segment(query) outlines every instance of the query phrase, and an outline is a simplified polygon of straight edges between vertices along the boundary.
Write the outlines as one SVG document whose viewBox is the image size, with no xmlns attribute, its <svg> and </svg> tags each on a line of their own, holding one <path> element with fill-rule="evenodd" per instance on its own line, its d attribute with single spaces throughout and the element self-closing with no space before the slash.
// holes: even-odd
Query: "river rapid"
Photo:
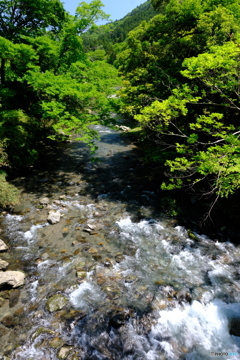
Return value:
<svg viewBox="0 0 240 360">
<path fill-rule="evenodd" d="M 82 143 L 75 141 L 64 144 L 48 158 L 40 170 L 31 172 L 27 177 L 15 179 L 15 183 L 21 190 L 21 202 L 12 213 L 1 215 L 1 238 L 9 245 L 9 251 L 0 257 L 10 263 L 8 270 L 20 270 L 26 273 L 25 285 L 20 289 L 0 289 L 0 333 L 1 339 L 0 360 L 180 360 L 240 359 L 240 247 L 229 242 L 219 242 L 201 234 L 190 234 L 174 220 L 165 218 L 159 210 L 158 185 L 153 182 L 139 158 L 137 149 L 116 131 L 99 125 L 95 127 L 99 133 L 97 161 L 92 163 L 87 149 Z M 62 214 L 59 223 L 51 225 L 46 221 L 50 210 L 57 210 Z M 50 201 L 42 206 L 39 200 L 46 196 Z"/>
</svg>

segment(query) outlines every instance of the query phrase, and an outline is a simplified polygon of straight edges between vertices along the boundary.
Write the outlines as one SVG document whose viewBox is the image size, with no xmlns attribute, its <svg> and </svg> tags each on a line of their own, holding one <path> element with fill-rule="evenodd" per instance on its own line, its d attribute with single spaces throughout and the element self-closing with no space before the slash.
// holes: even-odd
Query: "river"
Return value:
<svg viewBox="0 0 240 360">
<path fill-rule="evenodd" d="M 12 213 L 1 215 L 1 237 L 10 247 L 9 252 L 1 254 L 1 258 L 9 262 L 9 270 L 20 270 L 26 273 L 25 285 L 20 289 L 5 289 L 0 292 L 0 333 L 1 337 L 0 360 L 10 360 L 175 360 L 240 359 L 240 247 L 229 242 L 214 241 L 201 234 L 189 235 L 186 229 L 178 225 L 174 219 L 167 219 L 159 210 L 158 185 L 153 182 L 140 159 L 137 148 L 121 136 L 119 132 L 100 125 L 96 127 L 100 135 L 95 162 L 91 161 L 89 152 L 82 143 L 75 141 L 64 144 L 48 158 L 42 168 L 14 181 L 21 190 L 21 202 Z M 61 221 L 51 226 L 47 221 L 48 213 L 51 209 L 61 212 Z M 39 200 L 48 197 L 48 203 L 41 205 Z"/>
</svg>

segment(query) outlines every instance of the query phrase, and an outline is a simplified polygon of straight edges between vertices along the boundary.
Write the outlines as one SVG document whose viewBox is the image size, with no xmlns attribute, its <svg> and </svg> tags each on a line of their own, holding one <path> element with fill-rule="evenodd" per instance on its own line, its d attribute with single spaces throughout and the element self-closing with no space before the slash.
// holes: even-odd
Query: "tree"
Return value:
<svg viewBox="0 0 240 360">
<path fill-rule="evenodd" d="M 74 131 L 79 134 L 81 138 L 92 144 L 94 133 L 89 126 L 97 121 L 102 121 L 98 118 L 101 117 L 103 122 L 108 116 L 113 100 L 107 97 L 117 82 L 117 72 L 109 65 L 107 69 L 102 66 L 97 71 L 97 65 L 89 61 L 83 50 L 80 34 L 95 23 L 94 21 L 106 16 L 100 8 L 102 4 L 97 0 L 89 4 L 83 3 L 77 8 L 75 16 L 66 15 L 64 24 L 56 32 L 46 28 L 40 36 L 33 35 L 29 36 L 23 35 L 19 28 L 19 37 L 22 41 L 14 42 L 0 36 L 0 45 L 1 53 L 5 60 L 5 70 L 0 89 L 1 106 L 0 111 L 0 138 L 9 162 L 12 166 L 29 165 L 38 159 L 39 149 L 47 140 L 56 138 L 60 134 L 69 134 Z M 99 88 L 98 81 L 93 76 L 93 66 L 98 73 L 99 82 L 105 82 Z M 102 67 L 106 74 L 100 71 Z"/>
<path fill-rule="evenodd" d="M 152 18 L 149 22 L 142 22 L 141 25 L 129 33 L 127 40 L 127 45 L 124 51 L 118 55 L 117 64 L 126 81 L 125 86 L 121 92 L 122 97 L 124 102 L 123 111 L 131 116 L 138 113 L 142 107 L 150 105 L 155 100 L 160 99 L 165 99 L 171 94 L 171 90 L 184 80 L 180 71 L 185 58 L 196 56 L 200 53 L 206 51 L 210 45 L 220 45 L 227 41 L 233 40 L 238 28 L 240 10 L 238 2 L 234 0 L 224 2 L 216 1 L 171 0 L 167 2 L 161 13 Z"/>
<path fill-rule="evenodd" d="M 12 41 L 17 42 L 21 41 L 21 35 L 34 36 L 39 35 L 46 31 L 46 29 L 53 31 L 59 31 L 64 23 L 66 15 L 63 5 L 59 0 L 10 0 L 0 1 L 0 36 Z"/>
<path fill-rule="evenodd" d="M 144 23 L 128 35 L 128 47 L 118 56 L 120 68 L 125 77 L 125 87 L 121 90 L 123 102 L 123 110 L 134 117 L 146 131 L 148 136 L 158 145 L 152 157 L 164 164 L 164 172 L 168 179 L 162 183 L 162 189 L 173 189 L 180 188 L 212 198 L 212 207 L 219 197 L 226 197 L 236 191 L 240 186 L 239 172 L 240 168 L 239 155 L 240 148 L 239 135 L 239 33 L 240 29 L 239 24 L 240 5 L 238 1 L 212 1 L 172 0 L 165 4 L 162 14 L 156 16 L 148 23 Z"/>
<path fill-rule="evenodd" d="M 165 164 L 170 171 L 165 171 L 170 181 L 162 183 L 162 189 L 169 189 L 184 188 L 204 195 L 211 196 L 215 194 L 208 215 L 219 197 L 227 197 L 240 188 L 240 126 L 239 122 L 240 108 L 239 104 L 240 96 L 239 84 L 240 74 L 239 58 L 240 54 L 240 41 L 228 42 L 220 46 L 211 46 L 208 52 L 200 54 L 196 57 L 186 59 L 183 64 L 185 70 L 181 71 L 183 76 L 193 81 L 193 84 L 183 84 L 178 88 L 172 90 L 172 95 L 164 101 L 156 101 L 142 110 L 142 114 L 134 116 L 137 120 L 154 130 L 158 135 L 158 142 L 162 145 L 172 150 L 172 156 L 167 159 Z"/>
</svg>

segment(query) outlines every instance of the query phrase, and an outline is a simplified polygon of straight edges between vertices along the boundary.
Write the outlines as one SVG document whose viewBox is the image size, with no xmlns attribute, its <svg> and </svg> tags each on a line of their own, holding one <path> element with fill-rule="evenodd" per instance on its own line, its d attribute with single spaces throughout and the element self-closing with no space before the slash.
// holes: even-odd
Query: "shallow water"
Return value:
<svg viewBox="0 0 240 360">
<path fill-rule="evenodd" d="M 11 291 L 2 291 L 4 300 L 0 309 L 0 328 L 1 340 L 0 359 L 26 360 L 87 359 L 98 360 L 159 360 L 240 359 L 240 271 L 239 262 L 240 248 L 232 244 L 214 241 L 203 235 L 195 234 L 194 240 L 188 236 L 188 232 L 173 220 L 165 219 L 158 210 L 158 196 L 157 187 L 144 172 L 144 166 L 138 158 L 137 150 L 112 129 L 97 126 L 102 139 L 97 142 L 99 149 L 96 155 L 98 162 L 90 162 L 86 148 L 77 142 L 64 145 L 50 166 L 19 181 L 22 188 L 22 204 L 16 211 L 21 214 L 6 214 L 1 217 L 3 231 L 1 236 L 10 246 L 10 252 L 2 255 L 10 264 L 8 269 L 23 270 L 27 274 L 25 286 L 21 289 L 18 301 L 11 306 Z M 52 312 L 48 307 L 48 301 L 57 294 L 66 300 L 62 306 Z M 48 225 L 47 216 L 50 209 L 59 210 L 62 216 L 58 224 Z M 51 201 L 47 207 L 39 206 L 39 199 L 47 195 Z"/>
</svg>

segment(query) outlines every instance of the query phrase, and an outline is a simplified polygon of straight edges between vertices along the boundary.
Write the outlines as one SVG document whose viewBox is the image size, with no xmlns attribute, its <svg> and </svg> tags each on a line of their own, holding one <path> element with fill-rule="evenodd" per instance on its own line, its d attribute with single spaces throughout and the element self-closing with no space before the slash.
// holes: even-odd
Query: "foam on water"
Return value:
<svg viewBox="0 0 240 360">
<path fill-rule="evenodd" d="M 66 212 L 67 210 L 66 208 L 72 208 L 76 208 L 83 211 L 90 211 L 95 209 L 95 205 L 94 204 L 90 204 L 84 205 L 75 200 L 74 201 L 68 200 L 64 201 L 61 201 L 61 204 L 66 207 L 65 209 L 60 209 L 60 211 Z"/>
<path fill-rule="evenodd" d="M 233 277 L 236 268 L 233 262 L 238 261 L 239 252 L 233 245 L 216 243 L 204 236 L 198 236 L 198 242 L 188 238 L 187 231 L 182 227 L 170 228 L 155 220 L 143 220 L 137 223 L 132 221 L 129 216 L 117 222 L 119 231 L 112 230 L 113 240 L 118 242 L 123 259 L 118 263 L 114 263 L 112 267 L 106 268 L 102 265 L 87 273 L 86 279 L 79 285 L 77 284 L 66 292 L 73 307 L 86 312 L 91 322 L 91 314 L 101 311 L 109 298 L 106 290 L 96 283 L 96 275 L 98 271 L 109 281 L 109 288 L 114 291 L 114 285 L 110 279 L 116 277 L 117 300 L 125 306 L 146 311 L 153 303 L 156 313 L 160 308 L 158 320 L 155 319 L 140 335 L 134 324 L 135 319 L 127 321 L 123 329 L 127 332 L 128 338 L 124 338 L 123 347 L 132 346 L 132 354 L 126 355 L 123 360 L 143 359 L 154 360 L 211 360 L 211 352 L 231 352 L 240 353 L 240 341 L 236 336 L 230 335 L 229 330 L 231 319 L 236 319 L 240 324 L 240 304 L 233 303 L 228 304 L 220 300 L 213 299 L 218 296 L 224 299 L 225 293 L 235 302 L 239 301 L 235 294 L 240 287 L 237 277 Z M 39 279 L 49 279 L 49 288 L 58 281 L 67 278 L 67 273 L 73 266 L 74 260 L 60 265 L 55 261 L 48 259 L 38 264 Z M 17 216 L 9 216 L 8 222 L 21 239 L 31 246 L 36 238 L 38 229 L 48 224 L 34 225 L 26 232 L 19 232 L 18 225 L 22 218 Z M 30 346 L 27 350 L 23 348 L 20 355 L 15 359 L 55 359 L 51 352 L 47 353 Z M 85 213 L 90 220 L 94 204 L 82 205 L 79 201 L 61 201 L 65 207 L 62 212 L 67 211 L 74 207 Z M 37 300 L 38 280 L 33 282 L 29 288 L 32 303 Z M 190 304 L 185 303 L 184 291 L 195 300 Z M 91 346 L 91 329 L 87 334 L 86 346 Z M 78 330 L 81 335 L 81 344 L 84 344 L 84 328 Z M 104 359 L 104 356 L 95 350 L 96 359 Z M 218 357 L 218 359 L 239 359 L 240 357 Z M 176 296 L 183 291 L 183 301 Z"/>
<path fill-rule="evenodd" d="M 46 350 L 41 350 L 41 349 L 34 346 L 34 344 L 28 347 L 26 346 L 21 349 L 22 350 L 18 352 L 14 358 L 14 359 L 19 360 L 37 360 L 44 359 L 51 360 L 56 359 L 54 352 L 50 349 Z M 39 341 L 39 336 L 38 339 Z"/>
<path fill-rule="evenodd" d="M 193 301 L 192 305 L 186 305 L 184 308 L 180 306 L 171 310 L 164 310 L 159 313 L 160 317 L 156 326 L 153 327 L 150 336 L 151 341 L 153 345 L 157 343 L 162 347 L 168 359 L 177 360 L 184 352 L 188 354 L 187 359 L 197 359 L 197 357 L 192 357 L 194 353 L 199 355 L 201 359 L 212 359 L 211 352 L 234 352 L 239 353 L 239 357 L 218 357 L 218 359 L 238 359 L 240 356 L 240 351 L 239 344 L 235 337 L 230 335 L 228 325 L 230 317 L 239 316 L 240 304 L 226 304 L 218 299 L 206 305 L 204 305 L 197 301 Z"/>
<path fill-rule="evenodd" d="M 105 297 L 104 293 L 102 293 L 101 289 L 97 286 L 87 281 L 86 281 L 79 285 L 78 289 L 74 290 L 70 295 L 70 300 L 73 306 L 78 309 L 88 310 L 92 310 L 95 307 L 100 306 L 104 303 Z"/>
<path fill-rule="evenodd" d="M 40 270 L 42 272 L 47 269 L 48 270 L 54 263 L 53 261 L 46 259 L 48 260 L 43 261 L 38 264 L 37 265 L 37 266 Z"/>
<path fill-rule="evenodd" d="M 152 220 L 146 221 L 148 220 L 143 220 L 138 223 L 133 223 L 130 217 L 126 217 L 128 218 L 121 219 L 120 221 L 116 221 L 121 230 L 121 235 L 123 240 L 131 239 L 134 243 L 141 243 L 144 242 L 145 244 L 147 239 L 151 240 L 159 236 L 159 232 L 165 228 L 159 223 L 155 221 L 153 222 Z"/>
<path fill-rule="evenodd" d="M 5 222 L 8 234 L 9 237 L 13 240 L 18 240 L 18 238 L 21 238 L 23 234 L 24 233 L 19 230 L 19 224 L 23 219 L 23 217 L 24 216 L 7 214 L 5 218 Z"/>
<path fill-rule="evenodd" d="M 37 230 L 41 228 L 50 225 L 47 223 L 43 223 L 45 224 L 33 225 L 31 226 L 30 230 L 29 230 L 24 233 L 24 238 L 27 242 L 29 246 L 31 243 L 32 242 L 36 239 L 37 231 Z"/>
<path fill-rule="evenodd" d="M 31 286 L 29 290 L 30 296 L 30 300 L 31 302 L 35 302 L 37 299 L 37 287 L 38 289 L 39 281 L 37 280 L 33 282 L 32 281 Z"/>
<path fill-rule="evenodd" d="M 166 232 L 161 224 L 155 221 L 147 220 L 140 221 L 139 223 L 133 223 L 129 217 L 116 222 L 121 230 L 121 240 L 127 244 L 131 241 L 136 245 L 137 249 L 135 256 L 125 260 L 121 265 L 124 271 L 124 265 L 134 269 L 135 273 L 144 281 L 156 281 L 163 277 L 167 280 L 167 278 L 181 281 L 184 285 L 185 282 L 190 285 L 200 284 L 204 283 L 204 274 L 200 268 L 209 266 L 209 260 L 206 256 L 202 255 L 198 248 L 192 248 L 193 240 L 184 238 L 180 242 L 172 243 L 170 235 Z M 180 227 L 176 229 L 174 236 L 181 235 L 187 232 Z"/>
</svg>

